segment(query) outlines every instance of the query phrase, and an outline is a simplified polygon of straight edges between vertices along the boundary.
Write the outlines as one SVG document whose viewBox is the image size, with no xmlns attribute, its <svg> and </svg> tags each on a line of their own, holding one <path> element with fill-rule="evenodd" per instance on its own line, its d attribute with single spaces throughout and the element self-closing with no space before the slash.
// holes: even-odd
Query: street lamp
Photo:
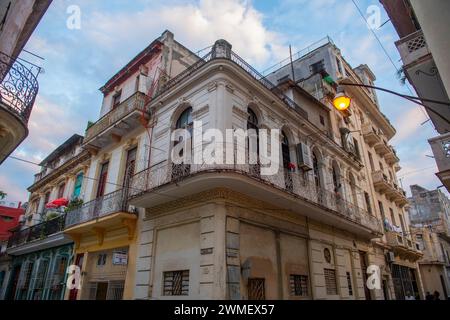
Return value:
<svg viewBox="0 0 450 320">
<path fill-rule="evenodd" d="M 338 87 L 336 96 L 334 97 L 333 102 L 334 107 L 339 111 L 343 111 L 347 110 L 350 106 L 351 102 L 351 98 L 346 95 L 342 87 Z"/>
<path fill-rule="evenodd" d="M 339 111 L 343 111 L 347 110 L 350 106 L 351 98 L 345 94 L 343 87 L 348 86 L 361 87 L 368 88 L 385 92 L 396 95 L 421 106 L 438 116 L 447 123 L 450 124 L 450 121 L 443 115 L 424 104 L 423 102 L 426 102 L 443 105 L 450 107 L 450 103 L 428 99 L 411 96 L 398 93 L 387 89 L 369 85 L 352 83 L 338 83 L 336 91 L 338 92 L 333 100 L 333 106 Z"/>
</svg>

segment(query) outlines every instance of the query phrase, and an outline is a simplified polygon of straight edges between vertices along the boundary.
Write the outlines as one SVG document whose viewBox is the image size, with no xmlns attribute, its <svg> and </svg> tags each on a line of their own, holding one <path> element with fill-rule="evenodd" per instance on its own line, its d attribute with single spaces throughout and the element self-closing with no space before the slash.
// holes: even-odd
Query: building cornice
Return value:
<svg viewBox="0 0 450 320">
<path fill-rule="evenodd" d="M 64 174 L 75 168 L 80 164 L 92 158 L 90 152 L 85 150 L 65 163 L 54 170 L 43 178 L 36 182 L 31 186 L 27 190 L 32 193 L 35 192 L 46 185 L 51 183 L 60 178 Z"/>
</svg>

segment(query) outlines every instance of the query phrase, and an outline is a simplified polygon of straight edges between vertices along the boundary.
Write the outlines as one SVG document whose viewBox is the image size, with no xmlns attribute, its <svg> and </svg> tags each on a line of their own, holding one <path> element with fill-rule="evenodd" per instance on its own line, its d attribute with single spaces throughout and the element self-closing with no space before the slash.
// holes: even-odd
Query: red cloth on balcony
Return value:
<svg viewBox="0 0 450 320">
<path fill-rule="evenodd" d="M 67 206 L 69 202 L 69 200 L 64 198 L 60 198 L 52 201 L 46 204 L 45 208 L 58 208 L 62 206 Z"/>
</svg>

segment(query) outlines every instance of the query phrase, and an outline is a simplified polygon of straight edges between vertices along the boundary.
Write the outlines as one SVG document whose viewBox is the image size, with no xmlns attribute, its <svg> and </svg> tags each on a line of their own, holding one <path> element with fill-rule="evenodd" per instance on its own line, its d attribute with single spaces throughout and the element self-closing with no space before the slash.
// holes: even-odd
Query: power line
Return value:
<svg viewBox="0 0 450 320">
<path fill-rule="evenodd" d="M 422 172 L 433 169 L 435 169 L 435 166 L 431 166 L 433 167 L 430 167 L 419 169 L 412 171 L 406 173 L 399 177 L 399 179 L 402 179 L 408 176 Z"/>
</svg>

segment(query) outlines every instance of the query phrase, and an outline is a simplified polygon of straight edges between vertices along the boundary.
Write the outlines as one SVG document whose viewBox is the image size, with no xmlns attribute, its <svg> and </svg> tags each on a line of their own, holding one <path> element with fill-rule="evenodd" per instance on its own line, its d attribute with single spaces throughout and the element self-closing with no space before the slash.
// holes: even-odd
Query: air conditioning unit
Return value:
<svg viewBox="0 0 450 320">
<path fill-rule="evenodd" d="M 387 253 L 386 254 L 386 260 L 388 263 L 392 263 L 395 262 L 395 256 L 394 252 L 390 251 Z"/>
<path fill-rule="evenodd" d="M 309 171 L 313 169 L 313 165 L 312 163 L 310 147 L 304 143 L 299 143 L 297 146 L 298 166 L 300 168 L 305 171 Z"/>
</svg>

